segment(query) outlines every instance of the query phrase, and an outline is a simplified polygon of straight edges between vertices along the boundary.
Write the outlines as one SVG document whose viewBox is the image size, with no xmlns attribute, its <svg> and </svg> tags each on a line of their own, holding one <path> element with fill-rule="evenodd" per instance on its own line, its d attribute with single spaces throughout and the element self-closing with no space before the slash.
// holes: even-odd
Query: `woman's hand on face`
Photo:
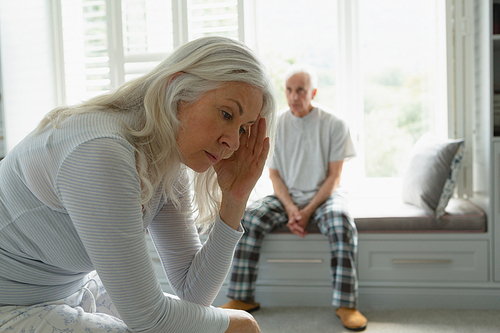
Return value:
<svg viewBox="0 0 500 333">
<path fill-rule="evenodd" d="M 222 192 L 222 199 L 220 211 L 220 217 L 223 221 L 236 230 L 238 230 L 242 216 L 251 192 L 262 173 L 269 150 L 270 145 L 269 140 L 266 136 L 266 123 L 264 118 L 260 118 L 251 126 L 249 135 L 243 135 L 241 139 L 239 148 L 228 158 L 221 161 L 214 165 L 215 170 L 217 174 L 218 182 Z"/>
<path fill-rule="evenodd" d="M 266 137 L 266 123 L 264 118 L 259 118 L 250 128 L 250 135 L 242 135 L 239 148 L 228 158 L 222 160 L 216 164 L 214 166 L 218 178 L 218 182 L 224 196 L 228 196 L 231 201 L 246 203 L 251 192 L 262 173 L 269 150 L 269 138 Z"/>
</svg>

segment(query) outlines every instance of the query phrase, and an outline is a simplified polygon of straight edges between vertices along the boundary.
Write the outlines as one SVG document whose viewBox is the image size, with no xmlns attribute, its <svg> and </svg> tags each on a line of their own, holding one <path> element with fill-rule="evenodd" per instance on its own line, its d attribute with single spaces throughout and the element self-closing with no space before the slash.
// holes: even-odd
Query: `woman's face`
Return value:
<svg viewBox="0 0 500 333">
<path fill-rule="evenodd" d="M 208 92 L 193 104 L 181 103 L 178 110 L 178 117 L 181 124 L 177 138 L 177 142 L 182 156 L 182 162 L 196 172 L 203 172 L 238 149 L 241 136 L 247 134 L 252 124 L 257 120 L 263 105 L 263 93 L 257 88 L 244 83 L 231 82 L 223 84 L 220 88 Z"/>
</svg>

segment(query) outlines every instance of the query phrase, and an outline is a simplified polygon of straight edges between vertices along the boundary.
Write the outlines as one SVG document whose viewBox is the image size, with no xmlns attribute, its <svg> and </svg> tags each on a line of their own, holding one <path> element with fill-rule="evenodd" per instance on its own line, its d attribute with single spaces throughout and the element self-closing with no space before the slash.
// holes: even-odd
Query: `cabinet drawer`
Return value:
<svg viewBox="0 0 500 333">
<path fill-rule="evenodd" d="M 359 279 L 363 281 L 391 281 L 414 282 L 486 282 L 488 278 L 488 243 L 484 241 L 364 241 L 359 243 L 358 262 Z"/>
<path fill-rule="evenodd" d="M 318 241 L 310 241 L 299 239 L 292 241 L 264 241 L 261 252 L 259 263 L 259 273 L 257 283 L 277 283 L 296 283 L 306 279 L 309 283 L 331 284 L 330 259 L 330 251 L 326 237 Z"/>
</svg>

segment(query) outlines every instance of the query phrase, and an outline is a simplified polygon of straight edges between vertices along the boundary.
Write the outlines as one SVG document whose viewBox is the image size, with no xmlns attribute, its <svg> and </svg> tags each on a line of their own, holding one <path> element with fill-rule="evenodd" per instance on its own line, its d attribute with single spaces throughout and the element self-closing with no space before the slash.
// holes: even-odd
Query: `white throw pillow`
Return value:
<svg viewBox="0 0 500 333">
<path fill-rule="evenodd" d="M 417 141 L 412 149 L 410 156 L 409 164 L 403 179 L 402 197 L 403 201 L 423 208 L 427 212 L 439 219 L 445 213 L 445 209 L 453 193 L 455 187 L 459 169 L 460 169 L 464 152 L 464 139 L 450 140 L 440 140 L 428 134 L 426 134 Z"/>
</svg>

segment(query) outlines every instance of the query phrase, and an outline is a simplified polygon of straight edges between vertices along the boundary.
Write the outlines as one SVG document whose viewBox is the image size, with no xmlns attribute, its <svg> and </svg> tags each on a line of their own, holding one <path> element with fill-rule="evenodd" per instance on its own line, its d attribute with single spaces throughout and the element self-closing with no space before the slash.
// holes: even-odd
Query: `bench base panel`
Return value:
<svg viewBox="0 0 500 333">
<path fill-rule="evenodd" d="M 490 310 L 500 310 L 500 289 L 482 288 L 409 288 L 379 287 L 359 287 L 359 310 L 405 309 L 467 309 Z M 332 291 L 330 286 L 318 287 L 300 286 L 259 286 L 255 300 L 260 303 L 262 307 L 292 307 L 309 306 L 313 307 L 324 306 L 331 306 L 331 295 Z M 214 306 L 219 306 L 230 300 L 225 296 L 228 287 L 224 286 L 214 302 Z"/>
</svg>

